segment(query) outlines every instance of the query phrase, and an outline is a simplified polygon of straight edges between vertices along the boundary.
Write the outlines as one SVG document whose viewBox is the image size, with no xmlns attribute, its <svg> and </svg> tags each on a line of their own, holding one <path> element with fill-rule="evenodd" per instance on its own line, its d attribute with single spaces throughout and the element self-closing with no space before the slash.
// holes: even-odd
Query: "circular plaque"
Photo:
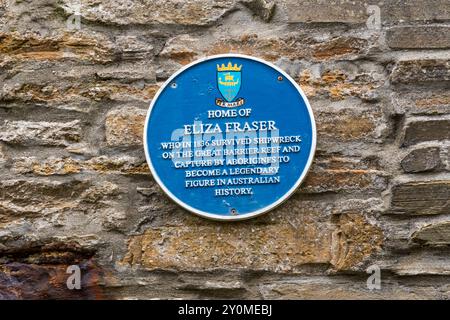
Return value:
<svg viewBox="0 0 450 320">
<path fill-rule="evenodd" d="M 316 131 L 313 113 L 306 97 L 298 85 L 284 71 L 266 61 L 243 55 L 228 54 L 208 57 L 194 62 L 182 68 L 168 79 L 153 99 L 147 114 L 144 132 L 144 144 L 147 161 L 153 177 L 170 198 L 186 209 L 201 216 L 218 220 L 240 220 L 250 218 L 271 210 L 292 195 L 304 178 L 312 162 L 316 144 Z"/>
</svg>

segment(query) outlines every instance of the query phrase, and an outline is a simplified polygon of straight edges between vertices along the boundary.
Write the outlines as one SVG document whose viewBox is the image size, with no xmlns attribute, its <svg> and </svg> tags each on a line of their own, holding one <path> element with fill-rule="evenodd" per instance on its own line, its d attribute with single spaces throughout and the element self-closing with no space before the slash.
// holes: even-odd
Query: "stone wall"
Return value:
<svg viewBox="0 0 450 320">
<path fill-rule="evenodd" d="M 255 298 L 450 299 L 450 2 L 446 0 L 377 1 L 311 0 L 135 0 L 113 1 L 89 0 L 0 0 L 0 298 Z M 228 52 L 247 54 L 266 59 L 283 68 L 300 84 L 310 100 L 318 125 L 318 148 L 312 168 L 300 190 L 281 207 L 259 218 L 237 223 L 210 222 L 185 211 L 166 197 L 152 178 L 147 167 L 141 139 L 145 114 L 154 93 L 173 72 L 197 58 Z M 81 267 L 82 290 L 68 290 L 66 268 L 75 264 Z M 375 265 L 381 269 L 381 290 L 368 290 L 366 268 Z"/>
</svg>

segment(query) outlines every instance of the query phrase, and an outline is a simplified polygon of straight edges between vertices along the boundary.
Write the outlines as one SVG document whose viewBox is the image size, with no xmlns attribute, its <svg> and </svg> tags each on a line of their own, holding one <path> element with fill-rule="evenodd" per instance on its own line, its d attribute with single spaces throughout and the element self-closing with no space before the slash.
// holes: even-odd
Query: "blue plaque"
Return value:
<svg viewBox="0 0 450 320">
<path fill-rule="evenodd" d="M 295 81 L 277 67 L 260 59 L 236 54 L 210 56 L 185 66 L 168 79 L 153 99 L 147 115 L 144 132 L 144 144 L 147 161 L 154 179 L 173 200 L 186 209 L 201 216 L 219 220 L 239 220 L 257 216 L 274 208 L 292 195 L 304 178 L 312 162 L 316 144 L 316 131 L 313 113 L 305 95 Z"/>
</svg>

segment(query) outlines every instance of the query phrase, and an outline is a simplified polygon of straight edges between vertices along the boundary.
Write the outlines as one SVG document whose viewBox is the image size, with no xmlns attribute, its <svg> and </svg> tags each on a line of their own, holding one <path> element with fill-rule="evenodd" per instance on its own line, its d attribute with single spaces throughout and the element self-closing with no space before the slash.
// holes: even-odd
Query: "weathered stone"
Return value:
<svg viewBox="0 0 450 320">
<path fill-rule="evenodd" d="M 227 37 L 216 39 L 208 37 L 193 36 L 189 34 L 178 35 L 168 40 L 165 45 L 159 56 L 171 59 L 183 65 L 203 56 L 237 52 L 262 58 L 269 61 L 278 62 L 281 58 L 293 61 L 307 58 L 314 61 L 330 61 L 347 58 L 346 59 L 352 60 L 365 55 L 370 45 L 369 40 L 353 34 L 322 39 L 313 38 L 310 34 L 302 32 L 287 32 L 280 36 L 275 34 L 271 35 L 249 32 L 234 38 Z M 344 72 L 340 70 L 327 70 L 325 73 Z M 346 75 L 346 78 L 339 78 L 335 80 L 342 81 L 352 76 Z M 292 76 L 297 79 L 298 74 Z"/>
<path fill-rule="evenodd" d="M 317 74 L 317 71 L 306 69 L 301 70 L 298 81 L 302 89 L 309 98 L 324 96 L 336 101 L 343 100 L 350 97 L 358 97 L 365 99 L 370 96 L 376 94 L 376 89 L 383 85 L 378 76 L 374 77 L 374 72 L 369 72 L 361 70 L 354 70 L 354 67 L 346 66 L 352 71 L 344 71 L 340 69 L 336 69 L 332 70 L 326 69 Z"/>
<path fill-rule="evenodd" d="M 376 0 L 371 1 L 363 0 L 352 1 L 342 0 L 333 1 L 315 0 L 302 1 L 290 0 L 283 0 L 287 14 L 291 23 L 304 22 L 326 22 L 349 23 L 365 23 L 373 12 L 366 9 L 370 5 L 375 5 L 379 7 L 380 19 L 382 23 L 397 23 L 403 21 L 425 21 L 448 20 L 450 16 L 450 8 L 445 0 L 434 0 L 427 2 L 419 0 L 414 0 L 406 2 L 400 1 L 391 1 L 382 3 Z"/>
<path fill-rule="evenodd" d="M 366 282 L 368 276 L 330 277 L 324 277 L 320 276 L 312 277 L 304 277 L 294 280 L 288 280 L 270 283 L 268 282 L 260 284 L 259 289 L 264 299 L 277 299 L 316 300 L 382 300 L 392 299 L 411 300 L 436 299 L 448 299 L 450 295 L 448 288 L 443 282 L 435 284 L 413 282 L 406 283 L 405 279 L 401 281 L 389 278 L 382 272 L 382 284 L 380 290 L 368 290 Z"/>
<path fill-rule="evenodd" d="M 434 90 L 418 91 L 420 92 L 397 93 L 393 95 L 392 99 L 394 106 L 399 113 L 406 113 L 416 115 L 433 115 L 446 114 L 450 113 L 450 94 L 448 90 L 444 89 L 432 89 Z"/>
<path fill-rule="evenodd" d="M 447 213 L 450 208 L 450 181 L 415 181 L 411 182 L 401 183 L 393 186 L 391 192 L 390 208 L 389 212 L 396 214 L 421 215 L 434 215 Z"/>
<path fill-rule="evenodd" d="M 241 2 L 246 6 L 262 19 L 267 22 L 270 20 L 274 12 L 276 2 L 273 0 L 246 0 Z"/>
<path fill-rule="evenodd" d="M 190 63 L 198 54 L 195 50 L 197 48 L 199 51 L 201 46 L 201 41 L 199 38 L 195 38 L 187 34 L 184 34 L 173 37 L 166 42 L 164 47 L 159 56 L 167 58 L 174 60 L 183 65 Z"/>
<path fill-rule="evenodd" d="M 151 183 L 146 182 L 146 187 L 138 187 L 136 191 L 139 193 L 139 214 L 141 223 L 135 232 L 143 232 L 149 227 L 156 228 L 168 226 L 183 226 L 203 223 L 201 219 L 180 209 L 179 205 L 166 196 L 157 183 L 152 181 Z M 272 212 L 259 218 L 258 224 L 267 224 L 268 220 L 273 221 L 280 219 L 284 222 L 287 217 L 283 216 L 285 211 L 291 214 L 304 211 L 295 207 L 296 206 L 309 206 L 309 210 L 316 212 L 317 220 L 324 221 L 324 225 L 328 226 L 328 217 L 335 223 L 338 216 L 344 214 L 353 214 L 357 212 L 372 214 L 382 211 L 384 204 L 381 199 L 374 198 L 364 199 L 347 199 L 346 201 L 333 204 L 324 201 L 323 203 L 296 199 L 302 197 L 302 193 L 295 193 L 291 198 L 280 206 L 279 209 Z M 325 218 L 321 217 L 324 214 L 330 215 Z M 295 202 L 293 206 L 290 206 L 290 202 Z"/>
<path fill-rule="evenodd" d="M 79 142 L 81 143 L 76 143 L 69 146 L 65 148 L 65 151 L 78 155 L 82 155 L 87 157 L 91 157 L 97 155 L 98 155 L 98 151 L 96 150 L 95 146 L 89 144 L 85 142 Z"/>
<path fill-rule="evenodd" d="M 177 284 L 175 286 L 176 290 L 184 292 L 199 293 L 206 296 L 213 296 L 220 298 L 228 299 L 237 297 L 242 298 L 248 297 L 252 294 L 243 280 L 241 276 L 231 273 L 225 272 L 218 273 L 225 275 L 222 277 L 213 277 L 206 279 L 199 274 L 185 274 L 180 277 Z"/>
<path fill-rule="evenodd" d="M 87 212 L 89 208 L 101 207 L 103 205 L 102 200 L 108 198 L 113 198 L 118 195 L 119 191 L 118 186 L 109 182 L 101 183 L 95 185 L 88 182 L 75 180 L 64 182 L 45 180 L 33 180 L 18 179 L 14 180 L 4 180 L 0 182 L 0 221 L 3 222 L 7 221 L 11 218 L 23 218 L 27 217 L 32 218 L 41 215 L 47 215 L 55 213 L 68 212 Z"/>
<path fill-rule="evenodd" d="M 213 51 L 207 51 L 205 52 L 215 54 L 232 52 L 237 48 L 246 54 L 260 56 L 265 59 L 271 61 L 277 61 L 281 57 L 293 60 L 305 58 L 318 61 L 336 60 L 344 57 L 350 59 L 364 54 L 365 51 L 369 45 L 367 40 L 353 36 L 335 37 L 321 41 L 313 38 L 306 34 L 289 33 L 281 37 L 265 37 L 254 34 L 243 35 L 241 38 L 231 41 L 227 39 L 214 44 Z M 340 72 L 337 70 L 327 71 L 330 72 Z M 339 78 L 336 80 L 344 80 Z"/>
<path fill-rule="evenodd" d="M 76 202 L 72 197 L 81 194 L 86 186 L 84 183 L 64 183 L 49 181 L 42 182 L 38 181 L 14 180 L 6 180 L 1 182 L 0 207 L 3 220 L 9 215 L 17 215 L 26 216 L 27 214 L 48 213 L 72 209 L 76 207 Z"/>
<path fill-rule="evenodd" d="M 422 148 L 411 151 L 401 162 L 401 165 L 404 171 L 408 173 L 412 173 L 428 171 L 439 169 L 442 165 L 440 157 L 440 149 L 437 147 L 430 147 L 426 148 Z"/>
<path fill-rule="evenodd" d="M 86 239 L 86 236 L 76 240 L 72 237 L 59 237 L 36 239 L 37 240 L 26 239 L 26 235 L 20 239 L 2 239 L 7 246 L 0 248 L 0 254 L 2 258 L 2 263 L 17 262 L 31 264 L 47 264 L 70 263 L 77 263 L 77 259 L 86 259 L 92 257 L 96 252 L 94 239 Z"/>
<path fill-rule="evenodd" d="M 331 262 L 335 269 L 340 270 L 348 270 L 356 267 L 360 263 L 366 260 L 367 258 L 380 251 L 384 240 L 383 231 L 378 227 L 368 222 L 361 214 L 347 214 L 339 215 L 338 228 L 332 232 L 332 255 Z"/>
<path fill-rule="evenodd" d="M 193 271 L 218 269 L 237 270 L 243 269 L 264 270 L 283 272 L 295 270 L 303 264 L 316 263 L 327 263 L 329 259 L 329 249 L 327 249 L 327 237 L 316 233 L 320 230 L 310 224 L 308 235 L 314 235 L 316 243 L 303 243 L 302 239 L 298 239 L 298 234 L 306 231 L 297 231 L 301 226 L 296 224 L 293 226 L 286 224 L 285 225 L 263 226 L 252 227 L 250 232 L 245 228 L 238 228 L 227 225 L 212 227 L 163 227 L 156 229 L 149 229 L 141 236 L 134 237 L 129 244 L 129 252 L 123 261 L 132 265 L 140 265 L 149 270 L 162 269 L 189 270 Z M 322 249 L 316 246 L 320 243 Z"/>
<path fill-rule="evenodd" d="M 107 115 L 105 124 L 106 130 L 106 141 L 109 146 L 130 146 L 142 144 L 143 130 L 144 122 L 146 115 L 145 110 L 128 107 L 110 111 Z"/>
<path fill-rule="evenodd" d="M 172 270 L 261 270 L 283 272 L 293 272 L 301 270 L 302 266 L 310 264 L 331 264 L 338 270 L 346 270 L 357 268 L 360 264 L 378 251 L 383 240 L 382 234 L 379 228 L 367 222 L 365 218 L 356 214 L 344 213 L 335 225 L 323 212 L 328 210 L 326 204 L 319 205 L 291 198 L 290 203 L 280 208 L 275 220 L 265 223 L 253 224 L 249 230 L 247 221 L 232 225 L 213 223 L 186 219 L 182 225 L 150 227 L 141 235 L 132 237 L 129 242 L 129 251 L 123 261 L 125 265 L 138 266 L 151 270 L 159 269 Z"/>
<path fill-rule="evenodd" d="M 6 157 L 3 151 L 3 148 L 1 144 L 0 145 L 0 167 L 2 167 L 6 160 Z"/>
<path fill-rule="evenodd" d="M 450 222 L 447 221 L 425 226 L 412 234 L 411 238 L 413 242 L 415 242 L 426 245 L 433 245 L 431 246 L 440 245 L 450 245 Z"/>
<path fill-rule="evenodd" d="M 118 80 L 123 83 L 131 83 L 137 81 L 146 81 L 152 83 L 156 81 L 155 73 L 151 66 L 147 64 L 141 63 L 126 63 L 119 66 L 110 66 L 103 68 L 99 70 L 95 73 L 97 77 L 103 80 Z"/>
<path fill-rule="evenodd" d="M 107 99 L 118 101 L 122 101 L 126 102 L 131 101 L 136 101 L 143 102 L 147 103 L 155 94 L 159 87 L 153 84 L 147 85 L 142 86 L 142 87 L 130 85 L 122 85 L 114 84 L 112 85 L 95 85 L 91 86 L 85 94 L 89 96 L 89 98 L 99 101 Z"/>
<path fill-rule="evenodd" d="M 80 141 L 82 135 L 80 121 L 76 120 L 69 122 L 42 122 L 20 121 L 11 121 L 5 120 L 0 130 L 0 140 L 11 144 L 30 145 L 59 146 L 67 146 L 70 144 Z"/>
<path fill-rule="evenodd" d="M 112 295 L 113 299 L 150 299 L 176 299 L 182 297 L 187 299 L 212 298 L 218 299 L 245 298 L 255 298 L 259 295 L 249 289 L 248 283 L 243 279 L 246 277 L 241 274 L 227 271 L 210 273 L 176 273 L 164 272 L 144 273 L 138 274 L 134 271 L 130 273 L 126 272 L 129 268 L 126 268 L 121 271 L 120 280 L 114 274 L 110 277 L 104 277 L 107 288 L 113 290 Z"/>
<path fill-rule="evenodd" d="M 180 1 L 174 0 L 146 0 L 138 2 L 129 0 L 121 3 L 93 3 L 89 0 L 76 1 L 72 0 L 64 0 L 58 5 L 69 14 L 73 14 L 73 8 L 76 3 L 81 3 L 80 11 L 84 19 L 88 21 L 101 22 L 111 24 L 127 25 L 128 24 L 157 24 L 180 25 L 190 25 L 199 26 L 211 24 L 216 21 L 229 11 L 233 10 L 237 1 L 233 0 L 205 1 L 197 0 Z"/>
<path fill-rule="evenodd" d="M 368 41 L 364 39 L 353 37 L 337 37 L 327 41 L 315 45 L 312 53 L 312 57 L 317 60 L 328 60 L 334 58 L 339 58 L 346 57 L 351 58 L 351 54 L 359 54 L 364 52 L 364 49 L 367 49 L 368 45 Z"/>
<path fill-rule="evenodd" d="M 447 59 L 425 59 L 423 60 L 401 60 L 396 63 L 392 71 L 390 78 L 392 83 L 397 84 L 404 84 L 421 83 L 450 81 L 450 61 Z"/>
<path fill-rule="evenodd" d="M 450 145 L 446 145 L 448 146 L 443 147 L 441 151 L 442 151 L 441 155 L 443 163 L 444 166 L 446 171 L 450 171 Z"/>
<path fill-rule="evenodd" d="M 79 300 L 90 299 L 104 299 L 108 298 L 107 293 L 104 293 L 102 279 L 104 272 L 95 262 L 86 259 L 81 261 L 77 264 L 80 268 L 81 272 L 81 290 L 69 290 L 66 283 L 69 276 L 67 272 L 70 263 L 56 264 L 27 264 L 15 262 L 7 264 L 0 264 L 0 299 L 4 300 L 53 299 L 75 299 Z"/>
<path fill-rule="evenodd" d="M 431 0 L 429 1 L 413 0 L 406 2 L 400 0 L 390 1 L 380 6 L 382 8 L 381 13 L 382 20 L 393 23 L 400 23 L 406 21 L 447 21 L 450 17 L 450 6 L 446 0 Z M 387 18 L 383 18 L 384 15 Z"/>
<path fill-rule="evenodd" d="M 148 166 L 145 159 L 141 158 L 132 157 L 124 155 L 125 156 L 118 156 L 112 157 L 102 156 L 93 158 L 87 161 L 83 164 L 84 170 L 89 171 L 94 171 L 100 173 L 113 173 L 135 175 L 148 175 L 150 174 Z"/>
<path fill-rule="evenodd" d="M 315 193 L 328 192 L 381 191 L 387 188 L 387 174 L 378 170 L 372 166 L 365 166 L 357 160 L 346 158 L 333 157 L 329 159 L 322 160 L 316 159 L 302 186 L 299 190 L 299 192 Z"/>
<path fill-rule="evenodd" d="M 383 137 L 383 132 L 387 129 L 384 120 L 384 116 L 380 110 L 358 110 L 346 109 L 332 110 L 320 110 L 315 112 L 319 143 L 326 143 L 330 141 L 348 142 L 349 141 L 359 141 L 363 140 L 368 141 L 375 141 Z"/>
<path fill-rule="evenodd" d="M 93 258 L 97 248 L 90 246 L 85 246 L 78 242 L 68 238 L 64 239 L 51 238 L 37 241 L 17 241 L 7 242 L 8 247 L 0 249 L 0 298 L 5 299 L 91 299 L 104 297 L 101 284 L 105 271 L 100 268 Z M 81 290 L 68 290 L 66 283 L 70 275 L 66 272 L 69 265 L 77 265 L 81 271 Z"/>
<path fill-rule="evenodd" d="M 405 125 L 403 142 L 402 145 L 405 146 L 409 146 L 421 142 L 437 140 L 443 140 L 450 139 L 450 120 L 445 117 L 441 117 L 437 118 L 413 118 L 408 120 Z"/>
<path fill-rule="evenodd" d="M 152 75 L 152 70 L 145 64 L 140 65 L 136 64 L 131 68 L 121 72 L 119 67 L 114 75 L 107 67 L 97 71 L 78 68 L 69 72 L 60 70 L 56 71 L 50 68 L 44 72 L 35 72 L 31 73 L 24 70 L 14 76 L 14 80 L 5 82 L 0 93 L 0 102 L 19 104 L 25 102 L 38 103 L 42 106 L 52 106 L 56 108 L 87 113 L 93 110 L 93 102 L 108 102 L 113 101 L 130 102 L 143 102 L 146 106 L 159 87 Z"/>
<path fill-rule="evenodd" d="M 148 57 L 150 58 L 154 52 L 155 49 L 153 45 L 148 42 L 152 42 L 144 36 L 126 35 L 120 35 L 115 38 L 115 42 L 116 50 L 119 52 L 122 59 L 131 60 L 144 59 Z"/>
<path fill-rule="evenodd" d="M 120 190 L 119 186 L 113 183 L 109 182 L 104 182 L 102 183 L 92 184 L 88 189 L 84 190 L 79 199 L 83 204 L 83 202 L 90 203 L 96 205 L 102 206 L 105 199 L 110 199 L 114 198 L 120 194 Z"/>
<path fill-rule="evenodd" d="M 85 161 L 67 157 L 63 158 L 54 157 L 50 157 L 44 160 L 40 160 L 35 157 L 25 157 L 14 159 L 14 162 L 12 170 L 17 173 L 22 174 L 31 173 L 42 176 L 63 175 L 74 174 L 84 172 L 91 172 L 111 174 L 128 174 L 132 175 L 137 174 L 150 174 L 145 159 L 139 159 L 135 157 L 125 156 L 114 156 L 116 157 L 98 156 Z"/>
<path fill-rule="evenodd" d="M 103 63 L 112 61 L 114 57 L 114 49 L 111 43 L 104 37 L 100 37 L 90 34 L 79 33 L 77 34 L 64 34 L 53 37 L 40 37 L 33 34 L 25 35 L 15 32 L 10 33 L 0 33 L 0 62 L 7 58 L 14 61 L 21 60 L 48 60 L 71 59 L 93 61 Z"/>
<path fill-rule="evenodd" d="M 450 275 L 450 253 L 447 249 L 438 251 L 434 250 L 422 251 L 411 253 L 411 252 L 406 255 L 402 256 L 398 263 L 397 263 L 391 268 L 397 274 L 403 276 L 430 275 L 438 275 L 442 276 L 446 275 Z"/>
<path fill-rule="evenodd" d="M 344 1 L 329 2 L 318 0 L 311 0 L 299 2 L 292 0 L 283 0 L 289 18 L 289 22 L 293 23 L 304 22 L 310 23 L 319 22 L 329 22 L 352 23 L 361 23 L 367 20 L 366 8 L 365 7 L 367 1 L 355 1 L 351 3 Z"/>
<path fill-rule="evenodd" d="M 444 49 L 450 47 L 450 27 L 446 25 L 427 25 L 423 26 L 399 26 L 388 29 L 386 35 L 386 40 L 387 44 L 390 48 L 397 49 Z"/>
<path fill-rule="evenodd" d="M 33 157 L 21 157 L 23 158 L 15 159 L 12 170 L 16 173 L 22 174 L 31 173 L 44 176 L 55 175 L 63 175 L 77 173 L 81 172 L 81 168 L 78 160 L 73 159 L 69 158 L 60 158 L 50 157 L 41 162 L 37 158 Z"/>
</svg>

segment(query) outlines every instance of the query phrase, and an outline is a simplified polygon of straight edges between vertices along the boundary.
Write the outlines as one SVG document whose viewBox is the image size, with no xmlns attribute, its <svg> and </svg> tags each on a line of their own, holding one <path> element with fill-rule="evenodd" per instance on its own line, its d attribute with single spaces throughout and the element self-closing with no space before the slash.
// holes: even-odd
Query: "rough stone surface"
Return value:
<svg viewBox="0 0 450 320">
<path fill-rule="evenodd" d="M 300 192 L 307 193 L 340 192 L 356 192 L 361 191 L 368 192 L 381 191 L 386 189 L 388 181 L 388 174 L 380 170 L 378 166 L 371 163 L 370 159 L 331 157 L 320 157 L 318 156 L 302 187 L 300 187 Z"/>
<path fill-rule="evenodd" d="M 6 160 L 6 155 L 4 154 L 2 145 L 0 145 L 0 167 L 3 166 Z"/>
<path fill-rule="evenodd" d="M 450 8 L 448 4 L 445 0 L 435 0 L 427 2 L 419 0 L 414 0 L 406 2 L 402 1 L 392 1 L 382 2 L 375 0 L 362 0 L 352 1 L 340 0 L 334 1 L 312 0 L 303 1 L 289 0 L 282 0 L 286 5 L 286 10 L 288 14 L 290 22 L 327 22 L 350 23 L 364 23 L 368 18 L 372 11 L 367 10 L 369 5 L 377 5 L 380 9 L 381 21 L 387 23 L 393 23 L 407 21 L 421 21 L 448 20 L 450 16 Z"/>
<path fill-rule="evenodd" d="M 69 122 L 42 122 L 20 121 L 11 121 L 5 120 L 1 128 L 0 137 L 0 141 L 7 142 L 12 144 L 31 145 L 54 146 L 65 146 L 80 141 L 81 137 L 81 129 L 80 122 L 76 120 Z"/>
<path fill-rule="evenodd" d="M 444 115 L 450 113 L 450 94 L 447 88 L 438 89 L 432 89 L 425 91 L 420 91 L 404 93 L 405 92 L 393 94 L 392 99 L 393 106 L 399 113 L 403 113 L 407 112 L 413 115 Z"/>
<path fill-rule="evenodd" d="M 386 39 L 388 46 L 394 49 L 445 49 L 450 47 L 450 28 L 447 26 L 433 25 L 435 26 L 421 26 L 417 27 L 413 26 L 403 26 L 390 28 L 387 32 Z"/>
<path fill-rule="evenodd" d="M 186 64 L 203 55 L 219 54 L 231 52 L 236 50 L 249 55 L 257 55 L 267 60 L 275 62 L 279 59 L 279 53 L 282 52 L 283 56 L 292 60 L 306 58 L 312 61 L 327 61 L 345 58 L 352 60 L 365 54 L 373 44 L 375 37 L 367 36 L 356 33 L 351 33 L 344 35 L 332 35 L 326 38 L 316 38 L 304 31 L 293 32 L 288 30 L 282 34 L 272 31 L 268 33 L 261 33 L 261 30 L 255 29 L 231 38 L 224 38 L 222 34 L 214 38 L 203 38 L 189 34 L 183 34 L 175 36 L 169 39 L 159 55 L 182 64 Z M 324 69 L 322 81 L 329 84 L 339 84 L 352 77 L 351 70 L 336 70 Z M 319 79 L 306 78 L 309 73 L 307 68 L 301 68 L 305 75 L 305 80 L 319 81 Z"/>
<path fill-rule="evenodd" d="M 372 110 L 359 110 L 343 109 L 339 110 L 340 115 L 339 119 L 332 119 L 329 115 L 337 111 L 319 110 L 316 114 L 316 120 L 318 124 L 318 139 L 322 142 L 330 140 L 342 142 L 366 140 L 375 140 L 382 137 L 385 124 L 382 113 L 374 108 L 372 106 Z"/>
<path fill-rule="evenodd" d="M 432 215 L 444 213 L 447 213 L 450 207 L 449 197 L 450 195 L 450 181 L 416 181 L 412 182 L 401 183 L 392 187 L 391 194 L 391 210 L 393 213 L 414 215 Z"/>
<path fill-rule="evenodd" d="M 401 161 L 401 165 L 404 171 L 408 173 L 412 173 L 430 171 L 438 169 L 442 166 L 440 155 L 440 149 L 436 147 L 430 147 L 426 148 L 417 149 L 412 151 Z"/>
<path fill-rule="evenodd" d="M 367 300 L 390 299 L 414 300 L 433 299 L 448 299 L 450 295 L 449 286 L 444 283 L 420 283 L 401 280 L 394 278 L 389 278 L 381 288 L 380 290 L 368 290 L 360 278 L 353 276 L 353 278 L 337 277 L 332 277 L 326 278 L 317 276 L 308 278 L 302 277 L 292 280 L 288 280 L 270 283 L 270 282 L 263 283 L 259 286 L 262 294 L 265 299 L 291 299 L 314 300 L 334 299 L 345 300 Z"/>
<path fill-rule="evenodd" d="M 428 225 L 415 232 L 412 236 L 412 240 L 415 242 L 428 245 L 450 245 L 450 222 L 449 221 Z"/>
<path fill-rule="evenodd" d="M 92 212 L 99 208 L 115 204 L 107 200 L 114 199 L 120 192 L 119 187 L 111 182 L 107 182 L 94 184 L 90 182 L 81 180 L 71 180 L 62 182 L 47 180 L 31 180 L 21 179 L 19 180 L 2 180 L 1 185 L 2 191 L 0 195 L 0 221 L 4 222 L 29 216 L 31 218 L 59 213 L 81 212 L 85 213 Z"/>
<path fill-rule="evenodd" d="M 141 145 L 142 143 L 143 129 L 146 112 L 143 110 L 139 110 L 135 108 L 122 108 L 111 111 L 107 114 L 105 123 L 106 131 L 106 141 L 109 146 L 120 146 Z"/>
<path fill-rule="evenodd" d="M 450 59 L 421 59 L 419 60 L 403 60 L 398 62 L 394 67 L 391 76 L 391 81 L 394 83 L 399 83 L 401 84 L 410 83 L 437 82 L 450 81 Z"/>
<path fill-rule="evenodd" d="M 209 24 L 217 20 L 234 6 L 235 1 L 229 0 L 211 1 L 205 2 L 197 0 L 182 1 L 170 0 L 169 1 L 159 0 L 154 1 L 148 0 L 138 2 L 134 1 L 126 1 L 122 3 L 97 3 L 87 0 L 81 1 L 81 10 L 84 18 L 91 21 L 98 21 L 103 23 L 124 25 L 135 24 L 153 24 L 204 25 Z M 70 0 L 63 0 L 59 6 L 69 14 L 73 14 L 73 8 L 77 2 Z"/>
<path fill-rule="evenodd" d="M 63 175 L 75 174 L 85 172 L 112 174 L 126 174 L 124 175 L 142 174 L 146 175 L 150 173 L 147 165 L 145 159 L 125 155 L 110 157 L 104 156 L 94 157 L 84 161 L 68 157 L 60 158 L 51 157 L 43 160 L 40 160 L 35 157 L 25 157 L 14 159 L 14 162 L 12 170 L 16 173 L 21 174 L 32 173 L 40 176 Z"/>
<path fill-rule="evenodd" d="M 446 276 L 450 275 L 450 257 L 448 249 L 441 249 L 440 251 L 432 250 L 425 252 L 415 253 L 402 257 L 398 263 L 393 267 L 393 271 L 397 274 L 403 276 L 428 275 L 435 275 Z"/>
<path fill-rule="evenodd" d="M 377 1 L 267 0 L 145 0 L 107 1 L 100 0 L 22 1 L 0 1 L 0 299 L 315 299 L 450 299 L 450 229 L 450 93 L 450 8 L 448 0 Z M 166 196 L 149 173 L 142 145 L 144 121 L 149 104 L 160 87 L 179 68 L 205 56 L 231 52 L 252 55 L 269 61 L 289 73 L 308 97 L 316 119 L 318 135 L 316 157 L 302 185 L 291 198 L 270 213 L 251 220 L 234 223 L 212 222 L 188 213 Z M 81 268 L 82 290 L 67 290 L 67 267 L 75 264 Z M 381 269 L 381 290 L 367 289 L 368 267 L 375 265 Z"/>
<path fill-rule="evenodd" d="M 409 146 L 420 142 L 438 140 L 443 140 L 450 139 L 450 119 L 443 117 L 436 118 L 412 118 L 406 122 L 403 143 L 404 146 Z"/>
<path fill-rule="evenodd" d="M 330 264 L 337 270 L 350 270 L 381 249 L 383 238 L 380 228 L 371 224 L 361 214 L 345 213 L 336 222 L 325 214 L 326 206 L 315 207 L 314 203 L 293 199 L 290 204 L 275 213 L 271 221 L 249 226 L 248 222 L 231 225 L 198 223 L 188 223 L 183 226 L 163 226 L 148 229 L 144 234 L 132 238 L 129 243 L 129 252 L 122 262 L 131 266 L 140 265 L 149 270 L 159 269 L 199 271 L 204 270 L 244 270 L 249 268 L 260 271 L 288 272 L 299 271 L 303 265 L 314 264 Z M 291 216 L 292 209 L 302 214 Z"/>
</svg>

